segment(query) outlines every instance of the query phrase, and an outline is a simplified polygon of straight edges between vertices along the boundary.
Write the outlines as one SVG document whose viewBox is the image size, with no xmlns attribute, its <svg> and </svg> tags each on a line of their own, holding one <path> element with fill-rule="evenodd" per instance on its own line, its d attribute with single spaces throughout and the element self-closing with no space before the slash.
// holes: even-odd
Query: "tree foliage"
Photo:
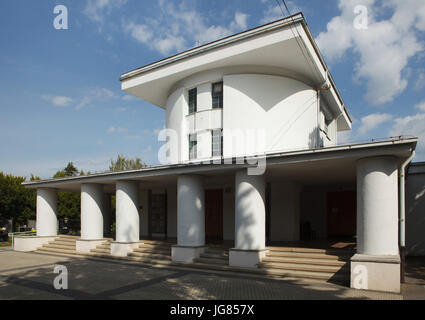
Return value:
<svg viewBox="0 0 425 320">
<path fill-rule="evenodd" d="M 13 219 L 14 223 L 18 223 L 22 224 L 26 223 L 28 219 L 35 219 L 35 205 L 36 191 L 34 190 L 26 189 L 22 184 L 26 179 L 23 177 L 18 177 L 11 175 L 6 175 L 2 172 L 0 172 L 0 219 Z"/>
<path fill-rule="evenodd" d="M 129 158 L 126 158 L 126 157 L 122 155 L 118 155 L 116 160 L 111 160 L 111 164 L 109 169 L 111 172 L 115 172 L 132 170 L 136 170 L 141 169 L 147 167 L 147 163 L 143 163 L 141 159 L 137 157 L 133 159 Z"/>
</svg>

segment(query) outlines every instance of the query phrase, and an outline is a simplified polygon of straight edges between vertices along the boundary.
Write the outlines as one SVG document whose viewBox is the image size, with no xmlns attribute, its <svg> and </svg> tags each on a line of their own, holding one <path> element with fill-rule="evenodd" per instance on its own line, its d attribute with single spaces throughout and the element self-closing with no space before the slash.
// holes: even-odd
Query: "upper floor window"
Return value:
<svg viewBox="0 0 425 320">
<path fill-rule="evenodd" d="M 212 156 L 214 157 L 223 155 L 223 141 L 222 130 L 220 129 L 216 130 L 212 130 Z"/>
<path fill-rule="evenodd" d="M 189 101 L 188 106 L 189 104 L 189 114 L 191 114 L 197 112 L 197 88 L 192 88 L 194 89 L 189 90 L 188 95 Z"/>
<path fill-rule="evenodd" d="M 212 84 L 212 107 L 213 109 L 218 108 L 223 108 L 223 82 L 220 82 Z"/>
<path fill-rule="evenodd" d="M 197 135 L 195 134 L 190 134 L 189 137 L 189 158 L 190 160 L 198 158 L 197 157 Z"/>
</svg>

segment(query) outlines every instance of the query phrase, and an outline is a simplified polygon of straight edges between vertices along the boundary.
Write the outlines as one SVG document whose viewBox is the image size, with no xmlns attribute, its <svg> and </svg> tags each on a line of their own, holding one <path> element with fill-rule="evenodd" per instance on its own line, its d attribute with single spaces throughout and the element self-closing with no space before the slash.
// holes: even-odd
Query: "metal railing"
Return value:
<svg viewBox="0 0 425 320">
<path fill-rule="evenodd" d="M 21 236 L 25 237 L 36 236 L 36 231 L 28 231 L 26 232 L 19 232 L 9 233 L 8 235 L 12 240 L 12 249 L 14 249 L 14 240 L 15 236 Z"/>
</svg>

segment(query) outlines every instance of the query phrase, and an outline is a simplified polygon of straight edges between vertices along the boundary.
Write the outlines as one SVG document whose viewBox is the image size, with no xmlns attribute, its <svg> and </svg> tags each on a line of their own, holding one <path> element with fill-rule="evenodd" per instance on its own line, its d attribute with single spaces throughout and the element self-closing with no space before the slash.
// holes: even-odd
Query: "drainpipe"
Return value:
<svg viewBox="0 0 425 320">
<path fill-rule="evenodd" d="M 401 164 L 399 178 L 399 230 L 400 228 L 399 237 L 399 242 L 401 261 L 401 283 L 404 283 L 405 265 L 405 171 L 407 166 L 413 159 L 415 155 L 415 151 L 412 151 L 412 153 L 406 161 Z"/>
</svg>

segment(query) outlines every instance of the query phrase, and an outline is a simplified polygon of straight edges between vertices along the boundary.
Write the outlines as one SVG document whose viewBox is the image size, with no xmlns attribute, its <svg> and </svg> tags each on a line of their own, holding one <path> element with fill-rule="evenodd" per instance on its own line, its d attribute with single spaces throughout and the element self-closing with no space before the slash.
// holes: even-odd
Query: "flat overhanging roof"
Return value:
<svg viewBox="0 0 425 320">
<path fill-rule="evenodd" d="M 303 150 L 275 153 L 267 156 L 267 169 L 266 174 L 269 180 L 278 179 L 294 179 L 304 183 L 316 182 L 324 183 L 323 178 L 329 183 L 343 182 L 347 183 L 355 177 L 356 168 L 355 163 L 358 159 L 377 156 L 393 156 L 398 157 L 400 163 L 407 159 L 416 148 L 417 138 L 393 140 L 329 147 L 318 149 Z M 240 169 L 256 166 L 251 164 L 208 164 L 183 164 L 153 167 L 130 171 L 95 174 L 94 175 L 26 182 L 22 184 L 29 189 L 46 188 L 52 188 L 67 191 L 79 191 L 82 184 L 88 183 L 103 184 L 108 187 L 110 192 L 114 191 L 116 182 L 122 180 L 129 180 L 140 181 L 150 188 L 167 186 L 175 183 L 179 175 L 190 174 L 202 175 L 206 177 L 233 176 L 234 172 Z"/>
<path fill-rule="evenodd" d="M 165 108 L 168 97 L 178 82 L 192 75 L 210 70 L 223 69 L 225 74 L 244 73 L 262 73 L 290 77 L 303 82 L 315 89 L 321 88 L 325 85 L 329 86 L 329 89 L 321 91 L 323 97 L 334 112 L 338 117 L 338 124 L 342 131 L 351 129 L 351 119 L 327 66 L 313 38 L 302 13 L 293 16 L 264 25 L 184 52 L 123 74 L 120 79 L 122 83 L 122 90 L 139 98 L 160 107 Z"/>
</svg>

